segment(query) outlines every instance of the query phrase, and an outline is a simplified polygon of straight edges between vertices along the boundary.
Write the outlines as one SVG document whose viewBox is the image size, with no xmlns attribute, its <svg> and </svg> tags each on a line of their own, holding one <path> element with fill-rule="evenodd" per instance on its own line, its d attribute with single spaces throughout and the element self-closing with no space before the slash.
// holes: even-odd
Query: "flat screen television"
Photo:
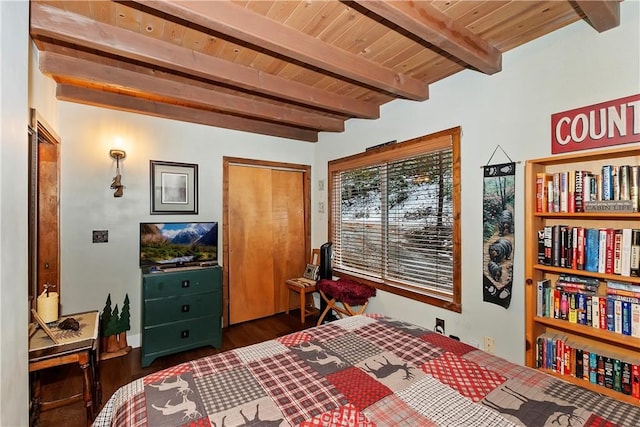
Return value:
<svg viewBox="0 0 640 427">
<path fill-rule="evenodd" d="M 217 255 L 218 241 L 218 222 L 192 222 L 188 223 L 178 222 L 166 222 L 162 223 L 140 223 L 140 268 L 182 266 L 216 264 L 218 259 Z"/>
</svg>

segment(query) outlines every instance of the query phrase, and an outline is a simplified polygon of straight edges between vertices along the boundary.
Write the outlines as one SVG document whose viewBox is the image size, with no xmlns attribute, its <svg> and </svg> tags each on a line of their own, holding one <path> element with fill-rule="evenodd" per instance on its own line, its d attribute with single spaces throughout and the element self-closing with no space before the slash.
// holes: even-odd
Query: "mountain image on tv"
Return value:
<svg viewBox="0 0 640 427">
<path fill-rule="evenodd" d="M 217 261 L 218 227 L 217 222 L 199 222 L 195 223 L 140 223 L 140 265 L 145 266 L 173 264 L 186 264 Z"/>
</svg>

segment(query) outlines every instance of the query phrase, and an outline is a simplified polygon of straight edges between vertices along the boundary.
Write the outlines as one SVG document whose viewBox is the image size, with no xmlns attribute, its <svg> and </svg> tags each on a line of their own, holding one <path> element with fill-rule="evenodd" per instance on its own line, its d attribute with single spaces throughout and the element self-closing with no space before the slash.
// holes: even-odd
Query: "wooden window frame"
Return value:
<svg viewBox="0 0 640 427">
<path fill-rule="evenodd" d="M 453 185 L 452 189 L 453 215 L 453 227 L 452 272 L 453 282 L 451 295 L 422 290 L 416 291 L 385 280 L 377 280 L 336 269 L 336 275 L 366 283 L 378 289 L 455 312 L 462 312 L 461 259 L 461 197 L 460 150 L 461 128 L 457 127 L 402 142 L 384 146 L 343 158 L 333 160 L 328 163 L 328 176 L 329 188 L 328 195 L 329 239 L 334 235 L 335 227 L 333 216 L 333 178 L 335 174 L 352 169 L 401 160 L 448 148 L 452 149 L 452 165 Z"/>
</svg>

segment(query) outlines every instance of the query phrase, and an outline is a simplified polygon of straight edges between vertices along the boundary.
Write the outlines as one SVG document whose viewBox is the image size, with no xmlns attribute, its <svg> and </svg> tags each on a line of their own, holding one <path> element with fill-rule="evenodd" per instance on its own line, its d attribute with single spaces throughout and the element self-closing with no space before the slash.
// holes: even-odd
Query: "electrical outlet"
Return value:
<svg viewBox="0 0 640 427">
<path fill-rule="evenodd" d="M 325 211 L 325 206 L 324 202 L 318 202 L 318 212 L 320 213 L 324 213 Z"/>
<path fill-rule="evenodd" d="M 494 354 L 495 352 L 495 341 L 493 337 L 485 336 L 484 339 L 484 350 L 490 354 Z"/>
<path fill-rule="evenodd" d="M 445 323 L 444 319 L 436 318 L 435 332 L 439 333 L 443 335 L 445 334 Z"/>
</svg>

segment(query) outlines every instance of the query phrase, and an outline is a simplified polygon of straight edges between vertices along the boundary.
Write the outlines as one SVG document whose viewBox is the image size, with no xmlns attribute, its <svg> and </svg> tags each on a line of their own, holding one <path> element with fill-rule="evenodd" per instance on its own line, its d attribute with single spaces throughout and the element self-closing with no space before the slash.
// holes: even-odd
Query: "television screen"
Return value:
<svg viewBox="0 0 640 427">
<path fill-rule="evenodd" d="M 198 222 L 186 223 L 170 222 L 168 223 L 140 223 L 140 267 L 180 265 L 196 265 L 202 263 L 217 263 L 218 227 L 218 222 Z"/>
</svg>

